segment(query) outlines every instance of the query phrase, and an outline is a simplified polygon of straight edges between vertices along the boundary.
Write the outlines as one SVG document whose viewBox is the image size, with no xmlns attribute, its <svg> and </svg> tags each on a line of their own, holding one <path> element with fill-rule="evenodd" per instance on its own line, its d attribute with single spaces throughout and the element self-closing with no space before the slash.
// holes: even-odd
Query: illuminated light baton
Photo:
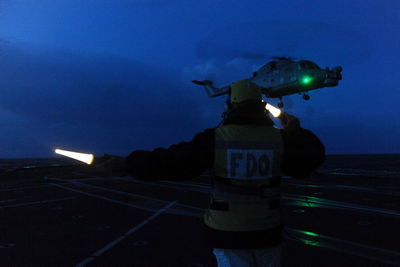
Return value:
<svg viewBox="0 0 400 267">
<path fill-rule="evenodd" d="M 267 103 L 265 108 L 276 118 L 280 116 L 281 114 L 281 110 Z"/>
<path fill-rule="evenodd" d="M 94 158 L 94 156 L 93 154 L 89 154 L 76 152 L 63 150 L 59 149 L 55 149 L 54 153 L 61 155 L 83 162 L 89 165 L 93 162 Z"/>
</svg>

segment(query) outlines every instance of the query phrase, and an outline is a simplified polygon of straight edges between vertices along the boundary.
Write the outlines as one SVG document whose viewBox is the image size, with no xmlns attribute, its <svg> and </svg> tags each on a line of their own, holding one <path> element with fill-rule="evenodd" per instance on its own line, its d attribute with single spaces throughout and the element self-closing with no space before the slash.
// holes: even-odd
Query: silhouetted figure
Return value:
<svg viewBox="0 0 400 267">
<path fill-rule="evenodd" d="M 212 247 L 219 266 L 280 266 L 281 259 L 282 221 L 280 215 L 280 190 L 281 176 L 286 175 L 301 179 L 306 177 L 321 165 L 325 158 L 324 146 L 311 131 L 301 128 L 299 119 L 284 112 L 280 117 L 283 129 L 275 127 L 266 110 L 258 88 L 246 79 L 232 84 L 230 95 L 222 123 L 216 129 L 208 129 L 195 135 L 192 141 L 173 145 L 166 149 L 158 148 L 152 151 L 136 150 L 126 158 L 115 157 L 105 163 L 106 167 L 121 175 L 130 175 L 135 178 L 145 180 L 171 180 L 180 181 L 197 177 L 210 168 L 213 181 L 213 191 L 210 204 L 204 216 L 204 228 L 208 244 Z"/>
</svg>

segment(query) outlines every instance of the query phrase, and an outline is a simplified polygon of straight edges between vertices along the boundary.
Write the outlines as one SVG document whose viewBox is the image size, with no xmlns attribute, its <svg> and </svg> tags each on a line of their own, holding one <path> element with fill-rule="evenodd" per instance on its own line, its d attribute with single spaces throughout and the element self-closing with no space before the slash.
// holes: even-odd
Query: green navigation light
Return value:
<svg viewBox="0 0 400 267">
<path fill-rule="evenodd" d="M 306 85 L 310 84 L 313 80 L 313 78 L 309 76 L 304 76 L 301 80 L 302 84 Z"/>
</svg>

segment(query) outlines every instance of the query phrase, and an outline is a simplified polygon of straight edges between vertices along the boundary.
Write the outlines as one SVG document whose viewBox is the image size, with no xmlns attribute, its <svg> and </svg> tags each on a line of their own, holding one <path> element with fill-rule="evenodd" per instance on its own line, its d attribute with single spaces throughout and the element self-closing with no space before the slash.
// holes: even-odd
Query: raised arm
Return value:
<svg viewBox="0 0 400 267">
<path fill-rule="evenodd" d="M 129 175 L 135 178 L 145 180 L 157 180 L 161 179 L 168 180 L 183 180 L 197 177 L 202 174 L 205 170 L 212 167 L 214 155 L 214 129 L 208 129 L 200 133 L 196 134 L 191 142 L 184 142 L 173 145 L 166 149 L 162 148 L 158 148 L 152 151 L 137 150 L 131 153 L 126 159 L 126 169 Z"/>
<path fill-rule="evenodd" d="M 319 167 L 320 167 L 325 160 L 325 149 L 323 144 L 315 134 L 308 130 L 301 128 L 299 120 L 296 117 L 286 114 L 281 121 L 284 127 L 282 131 L 284 146 L 284 155 L 282 167 L 283 174 L 298 178 L 304 178 L 309 175 Z"/>
</svg>

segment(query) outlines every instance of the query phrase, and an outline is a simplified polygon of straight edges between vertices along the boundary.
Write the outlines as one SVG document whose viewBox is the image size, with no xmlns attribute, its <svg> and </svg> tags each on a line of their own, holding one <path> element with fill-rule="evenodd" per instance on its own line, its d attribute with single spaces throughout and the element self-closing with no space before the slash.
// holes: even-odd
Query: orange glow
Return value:
<svg viewBox="0 0 400 267">
<path fill-rule="evenodd" d="M 63 150 L 59 149 L 55 149 L 55 153 L 61 155 L 83 162 L 90 165 L 93 161 L 94 159 L 94 155 L 92 154 L 88 154 L 76 152 Z"/>
<path fill-rule="evenodd" d="M 281 112 L 281 110 L 267 103 L 266 106 L 266 108 L 275 118 L 280 116 Z"/>
</svg>

